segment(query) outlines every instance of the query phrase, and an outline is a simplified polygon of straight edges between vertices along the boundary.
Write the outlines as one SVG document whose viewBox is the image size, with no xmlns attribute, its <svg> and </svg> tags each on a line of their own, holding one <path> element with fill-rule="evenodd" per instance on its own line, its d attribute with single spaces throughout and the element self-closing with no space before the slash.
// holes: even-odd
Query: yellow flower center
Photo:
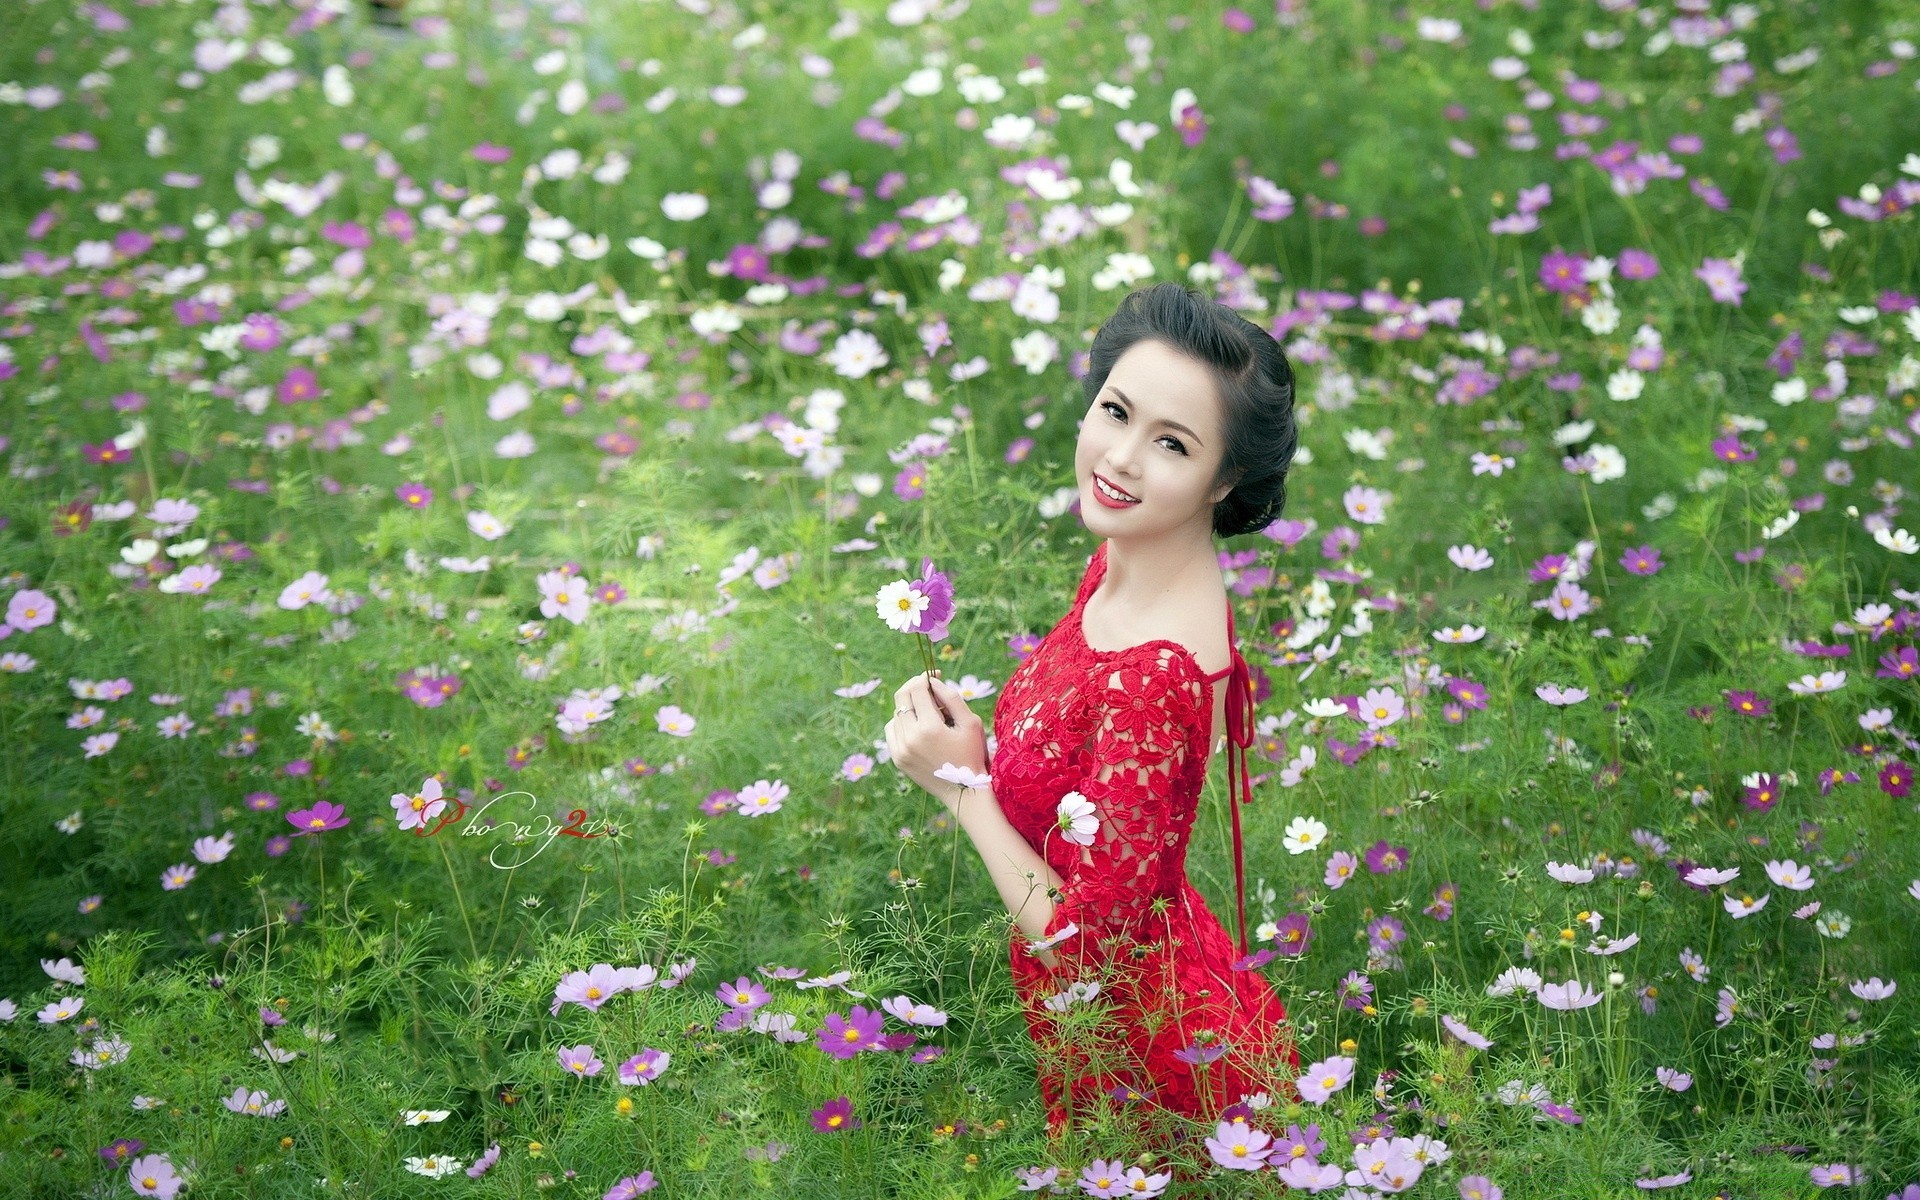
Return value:
<svg viewBox="0 0 1920 1200">
<path fill-rule="evenodd" d="M 843 1122 L 844 1118 L 840 1115 L 836 1114 L 828 1117 L 826 1123 L 830 1126 L 837 1128 Z"/>
<path fill-rule="evenodd" d="M 603 992 L 596 986 L 590 986 L 586 990 L 586 994 L 587 998 L 596 1000 L 601 998 Z"/>
</svg>

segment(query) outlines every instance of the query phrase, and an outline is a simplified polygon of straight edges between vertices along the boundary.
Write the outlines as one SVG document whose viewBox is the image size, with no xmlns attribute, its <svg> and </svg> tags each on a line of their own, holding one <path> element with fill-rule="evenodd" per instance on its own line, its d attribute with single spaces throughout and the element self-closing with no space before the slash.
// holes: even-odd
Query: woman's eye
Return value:
<svg viewBox="0 0 1920 1200">
<path fill-rule="evenodd" d="M 1102 402 L 1102 407 L 1112 413 L 1118 413 L 1118 419 L 1124 419 L 1126 414 L 1124 409 L 1114 402 Z M 1161 440 L 1173 443 L 1173 448 L 1182 455 L 1186 454 L 1184 446 L 1179 440 L 1171 435 L 1165 435 Z"/>
</svg>

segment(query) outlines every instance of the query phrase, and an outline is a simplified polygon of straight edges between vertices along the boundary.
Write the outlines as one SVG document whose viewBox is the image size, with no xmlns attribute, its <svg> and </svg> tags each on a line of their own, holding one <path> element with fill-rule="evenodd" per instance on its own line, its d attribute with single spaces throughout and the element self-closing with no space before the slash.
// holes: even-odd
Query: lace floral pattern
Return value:
<svg viewBox="0 0 1920 1200">
<path fill-rule="evenodd" d="M 1034 1039 L 1050 1127 L 1064 1122 L 1069 1101 L 1077 1111 L 1131 1091 L 1174 1112 L 1199 1117 L 1262 1089 L 1280 1100 L 1297 1065 L 1282 1004 L 1258 972 L 1231 970 L 1238 951 L 1185 875 L 1186 850 L 1206 774 L 1212 688 L 1191 654 L 1177 642 L 1158 640 L 1111 652 L 1092 649 L 1080 628 L 1081 611 L 1104 575 L 1105 545 L 1092 558 L 1069 611 L 1007 682 L 993 710 L 997 747 L 991 766 L 995 791 L 1010 822 L 1064 880 L 1046 934 L 1078 929 L 1053 948 L 1058 965 L 1048 970 L 1016 935 L 1010 963 Z M 1097 825 L 1086 846 L 1064 837 L 1055 818 L 1058 802 L 1068 791 L 1081 792 L 1094 806 Z M 1190 1063 L 1192 1048 L 1223 1042 L 1229 1051 L 1211 1064 Z M 1106 1010 L 1096 1029 L 1068 1014 L 1083 1006 Z"/>
</svg>

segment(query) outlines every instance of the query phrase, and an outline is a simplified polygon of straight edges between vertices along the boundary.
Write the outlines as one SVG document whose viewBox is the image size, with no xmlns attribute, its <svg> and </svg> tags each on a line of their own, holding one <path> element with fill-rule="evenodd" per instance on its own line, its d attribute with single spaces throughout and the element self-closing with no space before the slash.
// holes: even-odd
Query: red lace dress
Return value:
<svg viewBox="0 0 1920 1200">
<path fill-rule="evenodd" d="M 1007 818 L 1064 880 L 1047 936 L 1075 925 L 1079 931 L 1052 948 L 1058 965 L 1050 971 L 1030 950 L 1028 938 L 1016 932 L 1011 950 L 1011 971 L 1037 1051 L 1039 1081 L 1051 1132 L 1059 1133 L 1070 1108 L 1080 1120 L 1119 1101 L 1140 1101 L 1207 1122 L 1246 1094 L 1264 1091 L 1277 1102 L 1289 1098 L 1298 1063 L 1282 1002 L 1259 971 L 1231 969 L 1246 950 L 1239 810 L 1253 715 L 1250 676 L 1236 646 L 1229 671 L 1205 676 L 1186 647 L 1164 638 L 1116 651 L 1096 651 L 1085 642 L 1080 615 L 1105 574 L 1105 542 L 1090 560 L 1072 607 L 1014 673 L 995 703 L 992 785 Z M 1229 774 L 1241 943 L 1238 948 L 1185 875 L 1185 858 L 1213 737 L 1211 684 L 1228 676 Z M 1088 846 L 1069 841 L 1059 828 L 1056 805 L 1071 790 L 1093 803 L 1099 823 Z M 1061 993 L 1092 980 L 1100 985 L 1094 999 L 1063 1005 Z M 1105 1010 L 1090 1031 L 1087 1009 Z M 1226 1052 L 1205 1062 L 1221 1042 Z"/>
</svg>

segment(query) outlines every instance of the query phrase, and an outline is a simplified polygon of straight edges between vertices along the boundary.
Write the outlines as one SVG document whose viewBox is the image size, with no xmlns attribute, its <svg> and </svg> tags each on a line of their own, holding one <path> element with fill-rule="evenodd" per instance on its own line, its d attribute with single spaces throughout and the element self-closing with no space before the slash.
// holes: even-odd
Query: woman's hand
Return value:
<svg viewBox="0 0 1920 1200">
<path fill-rule="evenodd" d="M 949 764 L 982 775 L 987 772 L 984 725 L 957 690 L 936 675 L 931 680 L 924 672 L 911 677 L 894 694 L 895 714 L 885 727 L 885 739 L 895 766 L 907 777 L 935 795 L 950 810 L 957 811 L 963 785 L 936 777 L 936 773 Z M 954 718 L 950 728 L 942 717 L 942 708 Z"/>
</svg>

